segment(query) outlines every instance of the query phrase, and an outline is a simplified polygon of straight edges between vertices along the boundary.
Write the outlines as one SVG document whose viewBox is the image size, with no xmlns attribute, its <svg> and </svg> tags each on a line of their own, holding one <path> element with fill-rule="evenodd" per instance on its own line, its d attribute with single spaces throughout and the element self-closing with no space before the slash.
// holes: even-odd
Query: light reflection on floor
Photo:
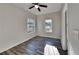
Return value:
<svg viewBox="0 0 79 59">
<path fill-rule="evenodd" d="M 46 45 L 44 49 L 44 54 L 47 55 L 60 55 L 58 49 L 54 46 L 47 44 Z"/>
</svg>

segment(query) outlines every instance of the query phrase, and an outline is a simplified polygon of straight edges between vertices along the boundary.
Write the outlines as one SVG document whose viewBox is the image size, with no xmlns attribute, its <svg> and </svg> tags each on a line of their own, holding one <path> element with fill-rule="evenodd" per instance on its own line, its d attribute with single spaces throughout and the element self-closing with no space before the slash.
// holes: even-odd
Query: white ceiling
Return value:
<svg viewBox="0 0 79 59">
<path fill-rule="evenodd" d="M 39 3 L 42 4 L 49 6 L 46 8 L 40 7 L 41 11 L 40 13 L 36 8 L 29 9 L 29 7 L 30 7 L 34 4 L 28 3 L 14 3 L 14 5 L 18 7 L 23 8 L 26 10 L 27 10 L 36 15 L 43 14 L 51 13 L 52 12 L 56 12 L 61 10 L 61 5 L 63 4 L 59 3 Z"/>
</svg>

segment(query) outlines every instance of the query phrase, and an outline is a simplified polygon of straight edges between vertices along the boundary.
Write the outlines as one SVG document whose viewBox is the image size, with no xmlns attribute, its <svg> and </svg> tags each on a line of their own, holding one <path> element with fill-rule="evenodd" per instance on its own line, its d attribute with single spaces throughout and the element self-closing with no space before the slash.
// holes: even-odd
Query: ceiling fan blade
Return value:
<svg viewBox="0 0 79 59">
<path fill-rule="evenodd" d="M 28 8 L 31 9 L 35 6 L 31 6 L 31 7 Z"/>
<path fill-rule="evenodd" d="M 43 7 L 47 8 L 47 5 L 40 5 L 38 6 Z"/>
<path fill-rule="evenodd" d="M 41 11 L 39 7 L 38 9 L 39 13 Z"/>
<path fill-rule="evenodd" d="M 33 3 L 31 4 L 38 5 L 38 3 L 37 3 Z"/>
</svg>

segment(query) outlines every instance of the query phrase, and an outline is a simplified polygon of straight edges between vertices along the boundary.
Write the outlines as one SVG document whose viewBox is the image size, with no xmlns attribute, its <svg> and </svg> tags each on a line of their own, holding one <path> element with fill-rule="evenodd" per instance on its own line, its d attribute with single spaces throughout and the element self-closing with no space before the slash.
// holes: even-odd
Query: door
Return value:
<svg viewBox="0 0 79 59">
<path fill-rule="evenodd" d="M 68 47 L 69 54 L 78 54 L 79 56 L 79 3 L 74 3 L 70 4 L 69 2 L 68 7 L 68 41 L 70 45 L 70 47 L 68 44 L 69 49 Z M 70 53 L 70 51 L 71 51 L 71 52 Z"/>
</svg>

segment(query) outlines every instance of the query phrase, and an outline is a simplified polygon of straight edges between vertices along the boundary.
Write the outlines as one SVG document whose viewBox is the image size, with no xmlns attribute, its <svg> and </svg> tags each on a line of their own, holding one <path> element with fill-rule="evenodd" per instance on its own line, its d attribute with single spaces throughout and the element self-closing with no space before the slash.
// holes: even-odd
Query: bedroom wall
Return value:
<svg viewBox="0 0 79 59">
<path fill-rule="evenodd" d="M 31 38 L 36 36 L 36 32 L 31 33 L 27 33 L 25 24 L 26 22 L 24 21 L 28 19 L 26 18 L 31 18 L 36 20 L 36 16 L 28 12 L 23 9 L 21 9 L 17 7 L 10 4 L 0 4 L 0 52 L 2 52 L 17 45 L 21 43 L 30 39 Z"/>
<path fill-rule="evenodd" d="M 38 15 L 37 18 L 37 31 L 38 29 L 37 33 L 39 33 L 36 35 L 41 36 L 53 38 L 56 38 L 61 39 L 61 12 L 55 12 L 53 13 L 46 14 Z M 52 19 L 53 23 L 52 21 L 53 25 L 53 29 L 51 30 L 54 30 L 50 33 L 46 33 L 44 29 L 44 23 L 45 19 Z"/>
</svg>

